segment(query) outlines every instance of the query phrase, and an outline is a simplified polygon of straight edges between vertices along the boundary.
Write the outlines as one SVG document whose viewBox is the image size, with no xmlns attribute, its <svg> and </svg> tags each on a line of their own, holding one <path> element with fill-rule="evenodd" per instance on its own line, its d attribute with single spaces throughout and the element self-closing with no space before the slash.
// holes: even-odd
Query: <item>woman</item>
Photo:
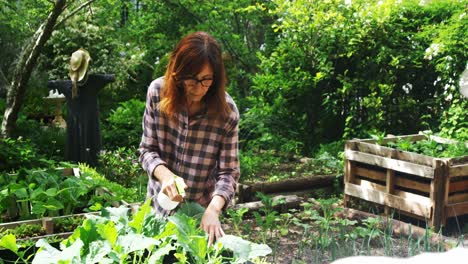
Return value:
<svg viewBox="0 0 468 264">
<path fill-rule="evenodd" d="M 152 203 L 158 215 L 166 216 L 170 213 L 157 204 L 157 195 L 161 191 L 174 201 L 180 201 L 184 198 L 178 193 L 174 180 L 176 176 L 182 177 L 188 187 L 186 191 L 185 199 L 197 202 L 206 208 L 200 226 L 209 234 L 209 245 L 224 234 L 219 219 L 220 212 L 228 206 L 235 192 L 235 187 L 240 175 L 238 156 L 238 133 L 239 113 L 233 100 L 225 91 L 226 79 L 220 46 L 213 37 L 204 32 L 195 32 L 184 37 L 173 50 L 164 77 L 154 80 L 148 88 L 145 111 L 143 117 L 143 134 L 140 146 L 140 162 L 149 175 L 148 190 L 147 196 L 152 198 Z"/>
</svg>

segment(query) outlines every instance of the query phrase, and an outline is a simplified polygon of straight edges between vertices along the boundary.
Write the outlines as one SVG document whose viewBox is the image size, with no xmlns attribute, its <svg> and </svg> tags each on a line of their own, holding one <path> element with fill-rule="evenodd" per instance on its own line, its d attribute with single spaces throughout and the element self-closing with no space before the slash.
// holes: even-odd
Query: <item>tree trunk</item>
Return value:
<svg viewBox="0 0 468 264">
<path fill-rule="evenodd" d="M 1 127 L 0 134 L 4 137 L 10 137 L 15 128 L 18 115 L 25 93 L 28 82 L 39 55 L 46 42 L 50 37 L 60 14 L 64 11 L 66 0 L 56 0 L 52 11 L 44 23 L 37 30 L 30 41 L 26 46 L 21 53 L 19 61 L 14 71 L 13 78 L 7 92 L 6 108 L 4 114 L 4 118 Z"/>
</svg>

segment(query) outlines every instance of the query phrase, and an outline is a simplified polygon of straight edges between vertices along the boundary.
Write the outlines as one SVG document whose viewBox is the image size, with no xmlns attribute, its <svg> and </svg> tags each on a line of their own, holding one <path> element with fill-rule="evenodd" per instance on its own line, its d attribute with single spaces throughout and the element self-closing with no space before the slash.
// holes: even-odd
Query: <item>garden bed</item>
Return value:
<svg viewBox="0 0 468 264">
<path fill-rule="evenodd" d="M 345 206 L 349 205 L 349 197 L 355 197 L 385 206 L 385 213 L 390 214 L 393 210 L 397 210 L 410 216 L 428 221 L 430 226 L 432 226 L 437 230 L 446 223 L 448 218 L 468 214 L 468 156 L 438 158 L 422 154 L 418 154 L 389 147 L 400 141 L 413 143 L 424 140 L 430 140 L 436 144 L 456 144 L 456 142 L 441 138 L 422 134 L 383 138 L 379 140 L 369 139 L 347 141 L 345 148 L 345 201 Z M 443 149 L 436 146 L 435 153 Z"/>
<path fill-rule="evenodd" d="M 10 174 L 6 180 L 12 180 L 12 182 L 7 182 L 3 189 L 3 205 L 4 210 L 6 204 L 9 205 L 3 213 L 2 218 L 3 223 L 0 223 L 0 235 L 15 234 L 18 239 L 37 240 L 41 238 L 59 236 L 64 238 L 79 225 L 86 216 L 91 214 L 98 215 L 100 211 L 100 202 L 107 203 L 115 207 L 122 205 L 132 207 L 128 203 L 120 199 L 107 188 L 96 183 L 93 183 L 86 173 L 81 175 L 79 168 L 62 168 L 60 169 L 32 170 L 22 175 L 18 174 Z M 86 212 L 86 203 L 91 200 L 96 201 L 92 207 L 96 212 Z M 80 177 L 87 178 L 81 181 Z M 62 195 L 67 190 L 66 196 Z M 37 174 L 38 179 L 34 179 Z"/>
</svg>

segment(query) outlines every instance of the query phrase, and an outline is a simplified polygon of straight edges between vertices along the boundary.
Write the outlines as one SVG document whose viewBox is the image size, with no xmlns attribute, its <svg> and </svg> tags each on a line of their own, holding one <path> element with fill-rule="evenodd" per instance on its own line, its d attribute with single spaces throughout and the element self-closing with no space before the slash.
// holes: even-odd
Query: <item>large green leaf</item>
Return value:
<svg viewBox="0 0 468 264">
<path fill-rule="evenodd" d="M 3 236 L 0 241 L 0 247 L 2 247 L 8 249 L 12 251 L 16 254 L 18 253 L 18 247 L 16 243 L 16 238 L 13 234 L 9 234 L 4 236 Z"/>
<path fill-rule="evenodd" d="M 126 207 L 122 205 L 123 206 L 121 206 L 117 208 L 108 207 L 103 209 L 101 213 L 101 216 L 105 217 L 117 223 L 118 222 L 124 222 L 124 223 L 128 222 L 128 212 L 129 208 Z"/>
<path fill-rule="evenodd" d="M 46 240 L 42 239 L 41 239 L 36 242 L 36 247 L 40 248 L 37 253 L 36 253 L 32 262 L 32 264 L 44 264 L 53 263 L 54 260 L 59 256 L 61 252 L 57 249 L 51 246 Z"/>
<path fill-rule="evenodd" d="M 197 261 L 201 263 L 205 260 L 207 252 L 208 246 L 207 236 L 191 236 L 187 244 L 188 247 L 190 252 L 192 252 L 197 259 Z"/>
<path fill-rule="evenodd" d="M 122 254 L 127 254 L 136 251 L 145 250 L 143 249 L 148 249 L 152 246 L 159 245 L 160 241 L 156 239 L 146 237 L 142 235 L 138 234 L 131 234 L 127 235 L 119 236 L 117 240 L 117 244 L 122 247 Z"/>
<path fill-rule="evenodd" d="M 218 240 L 224 247 L 233 251 L 235 257 L 237 257 L 246 260 L 252 259 L 258 257 L 264 257 L 272 252 L 271 248 L 265 244 L 258 244 L 248 241 L 236 236 L 230 235 L 225 235 Z"/>
<path fill-rule="evenodd" d="M 164 256 L 168 255 L 170 251 L 175 249 L 175 247 L 170 243 L 168 243 L 164 246 L 162 246 L 157 249 L 151 256 L 149 259 L 148 263 L 159 263 L 159 261 L 161 261 Z"/>
<path fill-rule="evenodd" d="M 195 202 L 184 202 L 186 203 L 182 203 L 177 211 L 177 213 L 181 213 L 194 218 L 200 221 L 202 216 L 206 209 L 199 204 Z"/>
<path fill-rule="evenodd" d="M 75 241 L 72 245 L 66 248 L 62 251 L 60 251 L 51 246 L 46 241 L 41 239 L 36 244 L 37 247 L 40 247 L 40 249 L 33 259 L 32 264 L 45 264 L 60 263 L 81 264 L 81 250 L 84 245 L 83 241 L 79 239 Z"/>
<path fill-rule="evenodd" d="M 148 199 L 140 208 L 138 212 L 135 214 L 133 220 L 128 225 L 134 228 L 135 228 L 136 232 L 140 234 L 142 231 L 143 226 L 144 222 L 145 216 L 151 212 L 151 208 L 150 203 L 151 203 L 151 199 Z"/>
<path fill-rule="evenodd" d="M 97 224 L 97 232 L 110 243 L 113 248 L 114 246 L 118 236 L 118 233 L 115 227 L 115 226 L 114 222 L 110 221 L 108 221 L 108 222 L 104 224 L 104 223 Z"/>
<path fill-rule="evenodd" d="M 104 241 L 98 240 L 99 241 L 94 241 L 90 244 L 89 249 L 89 253 L 87 254 L 85 258 L 85 262 L 86 264 L 101 263 L 105 262 L 107 260 L 104 260 L 105 256 L 112 250 L 111 247 L 110 243 L 108 241 Z M 108 262 L 111 263 L 113 262 Z"/>
</svg>

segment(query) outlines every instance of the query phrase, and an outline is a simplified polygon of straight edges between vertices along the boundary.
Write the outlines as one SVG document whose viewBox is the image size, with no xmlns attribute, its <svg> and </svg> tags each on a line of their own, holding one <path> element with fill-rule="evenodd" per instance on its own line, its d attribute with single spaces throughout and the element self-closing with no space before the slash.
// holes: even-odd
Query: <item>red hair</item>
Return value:
<svg viewBox="0 0 468 264">
<path fill-rule="evenodd" d="M 165 74 L 165 78 L 161 94 L 160 110 L 169 117 L 175 118 L 175 114 L 185 106 L 186 100 L 183 84 L 179 80 L 184 77 L 189 76 L 195 76 L 200 73 L 204 65 L 210 65 L 213 70 L 213 82 L 202 100 L 206 104 L 208 111 L 208 116 L 216 118 L 226 118 L 231 110 L 226 101 L 225 88 L 227 80 L 220 46 L 212 36 L 204 32 L 197 32 L 186 35 L 177 45 L 170 56 L 169 62 Z"/>
</svg>

